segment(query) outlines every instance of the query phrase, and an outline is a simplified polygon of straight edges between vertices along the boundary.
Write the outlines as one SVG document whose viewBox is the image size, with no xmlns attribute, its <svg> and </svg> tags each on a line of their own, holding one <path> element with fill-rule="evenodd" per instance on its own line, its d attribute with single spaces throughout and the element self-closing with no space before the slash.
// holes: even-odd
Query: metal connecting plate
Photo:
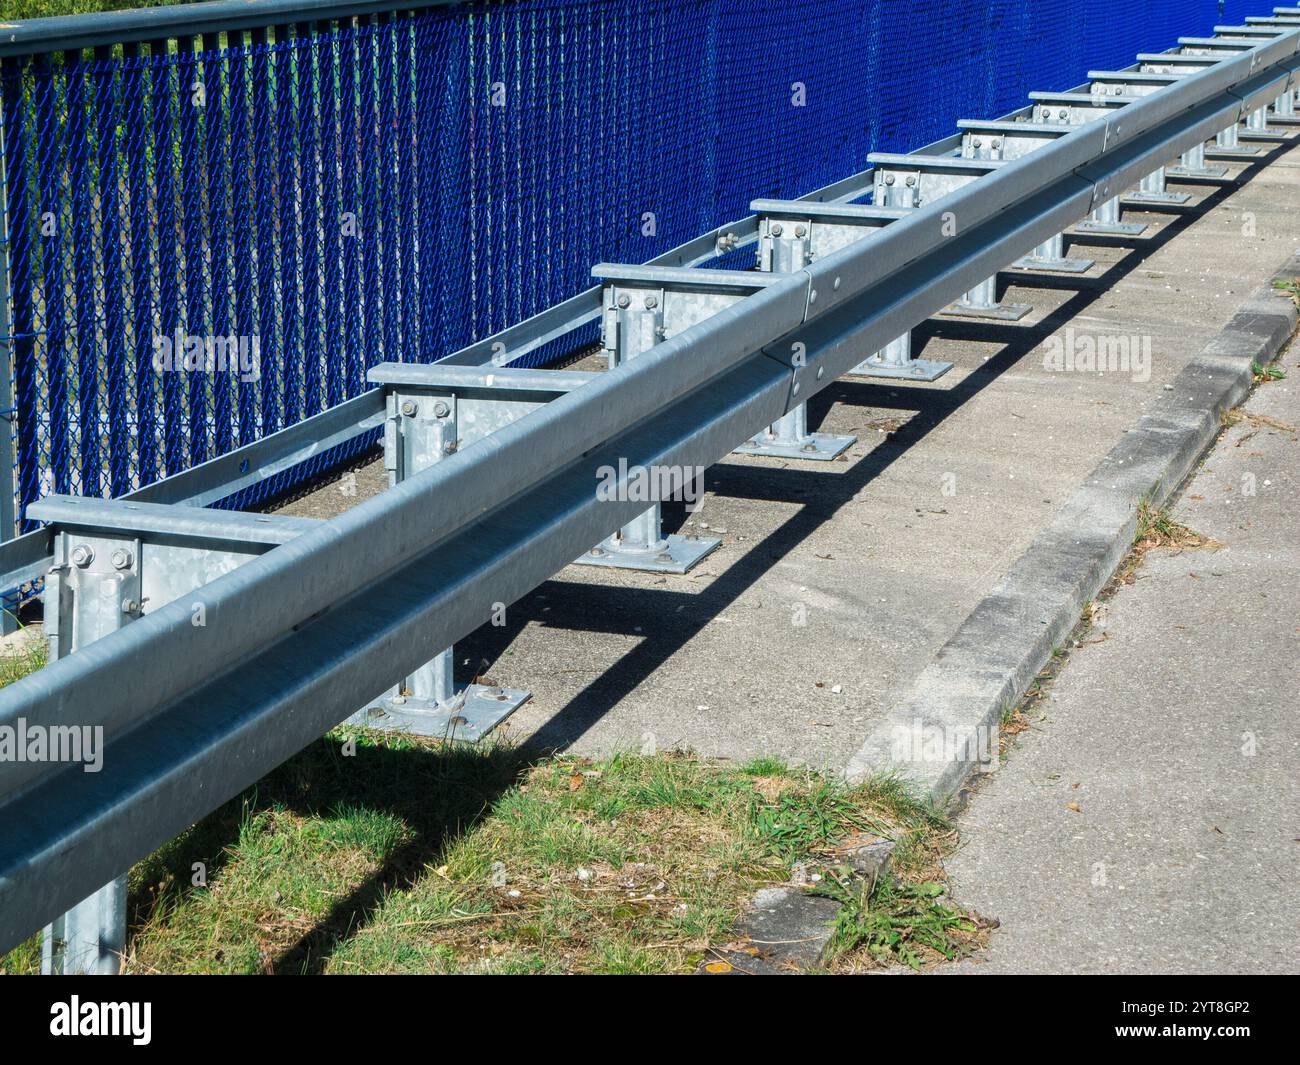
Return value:
<svg viewBox="0 0 1300 1065">
<path fill-rule="evenodd" d="M 820 433 L 811 433 L 804 442 L 765 440 L 760 436 L 746 441 L 736 448 L 736 454 L 814 461 L 830 461 L 835 459 L 856 441 L 856 436 Z"/>
<path fill-rule="evenodd" d="M 530 698 L 530 692 L 473 684 L 465 688 L 454 701 L 445 704 L 403 696 L 389 696 L 363 709 L 349 719 L 349 723 L 390 732 L 402 732 L 426 737 L 474 743 L 486 736 Z"/>
<path fill-rule="evenodd" d="M 667 546 L 666 550 L 654 553 L 643 551 L 611 551 L 603 545 L 598 545 L 575 560 L 573 564 L 675 574 L 684 574 L 721 544 L 721 540 L 710 538 L 686 537 L 674 534 L 666 536 Z"/>
<path fill-rule="evenodd" d="M 862 376 L 879 378 L 902 379 L 923 382 L 933 382 L 954 367 L 954 363 L 932 360 L 915 359 L 904 365 L 894 365 L 873 361 L 878 357 L 870 356 L 847 372 L 847 376 Z"/>
</svg>

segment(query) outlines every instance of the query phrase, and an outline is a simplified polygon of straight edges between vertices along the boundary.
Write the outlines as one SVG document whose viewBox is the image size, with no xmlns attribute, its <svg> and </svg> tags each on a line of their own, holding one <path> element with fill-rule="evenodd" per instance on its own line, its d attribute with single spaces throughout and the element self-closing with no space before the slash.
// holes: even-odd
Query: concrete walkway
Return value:
<svg viewBox="0 0 1300 1065">
<path fill-rule="evenodd" d="M 1290 380 L 1261 385 L 1244 408 L 1248 416 L 1227 431 L 1173 510 L 1178 520 L 1226 545 L 1218 551 L 1151 551 L 1133 582 L 1106 603 L 1094 635 L 1074 651 L 1039 707 L 1042 718 L 1020 738 L 1001 770 L 978 786 L 959 822 L 964 845 L 948 864 L 959 900 L 1000 921 L 986 958 L 951 967 L 948 972 L 1295 972 L 1300 969 L 1300 680 L 1300 428 L 1300 391 L 1300 345 L 1279 359 Z"/>
</svg>

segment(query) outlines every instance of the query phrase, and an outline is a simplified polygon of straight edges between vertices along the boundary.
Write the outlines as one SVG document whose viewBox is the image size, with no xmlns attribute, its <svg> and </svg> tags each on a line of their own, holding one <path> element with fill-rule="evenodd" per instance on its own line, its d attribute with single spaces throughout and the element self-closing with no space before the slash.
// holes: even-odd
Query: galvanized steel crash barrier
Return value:
<svg viewBox="0 0 1300 1065">
<path fill-rule="evenodd" d="M 7 231 L 0 258 L 0 357 L 10 359 L 0 403 L 15 431 L 0 435 L 0 469 L 16 465 L 15 492 L 0 491 L 0 540 L 35 527 L 24 508 L 48 492 L 120 497 L 328 410 L 366 390 L 365 372 L 381 361 L 431 362 L 585 291 L 593 261 L 645 261 L 742 214 L 752 196 L 795 197 L 862 168 L 869 150 L 906 150 L 946 134 L 961 105 L 980 115 L 1008 110 L 1031 88 L 1072 85 L 1088 62 L 1110 64 L 1213 24 L 1219 0 L 958 1 L 941 5 L 902 0 L 437 0 L 415 3 L 344 0 L 263 0 L 121 12 L 0 27 L 0 93 Z M 156 341 L 211 336 L 258 349 L 257 377 L 153 372 Z M 372 447 L 375 433 L 336 442 L 267 478 L 247 478 L 219 505 L 247 509 Z M 589 322 L 575 333 L 508 356 L 515 366 L 535 366 L 596 338 Z"/>
<path fill-rule="evenodd" d="M 1010 267 L 1077 273 L 1061 236 L 1072 226 L 1131 238 L 1123 203 L 1174 205 L 1185 195 L 1165 188 L 1168 174 L 1214 179 L 1217 156 L 1242 157 L 1293 120 L 1300 55 L 1300 9 L 1283 8 L 1266 20 L 1216 28 L 1118 71 L 1097 70 L 1070 92 L 1033 93 L 1029 104 L 996 120 L 966 119 L 956 133 L 913 153 L 873 153 L 868 168 L 800 200 L 757 197 L 747 218 L 708 231 L 646 265 L 598 263 L 591 270 L 599 285 L 427 366 L 389 360 L 368 371 L 375 390 L 115 501 L 49 491 L 26 512 L 45 527 L 3 547 L 3 568 L 14 582 L 43 574 L 52 656 L 49 666 L 0 692 L 0 729 L 104 729 L 101 770 L 37 760 L 0 762 L 0 950 L 47 924 L 46 969 L 115 972 L 124 945 L 125 869 L 342 721 L 481 735 L 527 693 L 454 689 L 449 648 L 571 561 L 682 572 L 710 547 L 663 536 L 657 506 L 595 491 L 603 469 L 696 469 L 738 450 L 823 460 L 843 447 L 807 430 L 803 404 L 846 372 L 922 382 L 942 376 L 948 364 L 912 359 L 908 331 L 936 312 L 1005 320 L 1024 312 L 997 299 L 996 274 Z M 383 435 L 390 488 L 324 523 L 205 507 L 364 434 Z M 593 373 L 499 365 L 598 323 L 610 369 Z M 725 269 L 756 251 L 759 271 Z"/>
</svg>

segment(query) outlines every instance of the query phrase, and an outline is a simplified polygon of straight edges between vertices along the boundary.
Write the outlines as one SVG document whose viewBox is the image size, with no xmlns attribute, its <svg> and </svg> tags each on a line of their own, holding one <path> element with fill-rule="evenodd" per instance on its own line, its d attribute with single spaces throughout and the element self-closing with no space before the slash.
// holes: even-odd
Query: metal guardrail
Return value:
<svg viewBox="0 0 1300 1065">
<path fill-rule="evenodd" d="M 1280 26 L 1265 34 L 1224 33 L 1213 39 L 1214 61 L 1178 77 L 1105 102 L 1096 82 L 1078 87 L 1067 101 L 1038 101 L 1000 120 L 1034 126 L 1071 125 L 1019 157 L 977 166 L 976 131 L 968 130 L 908 156 L 878 157 L 873 168 L 823 192 L 823 202 L 858 200 L 871 187 L 877 207 L 899 207 L 897 218 L 874 219 L 836 249 L 809 256 L 810 233 L 778 229 L 772 216 L 786 205 L 699 238 L 676 253 L 682 263 L 698 262 L 754 238 L 769 252 L 775 243 L 791 270 L 768 276 L 659 265 L 594 267 L 605 284 L 508 331 L 510 344 L 537 342 L 581 315 L 601 315 L 612 369 L 577 383 L 558 370 L 546 398 L 509 417 L 493 406 L 491 429 L 467 445 L 437 432 L 410 451 L 419 403 L 402 401 L 399 386 L 451 397 L 478 389 L 516 400 L 536 383 L 490 364 L 495 337 L 474 345 L 419 382 L 392 367 L 384 390 L 394 486 L 328 522 L 283 528 L 269 515 L 260 541 L 249 517 L 185 507 L 59 499 L 39 504 L 32 515 L 53 522 L 58 660 L 0 693 L 0 727 L 104 727 L 103 772 L 44 762 L 0 763 L 0 951 L 71 908 L 54 937 L 94 937 L 90 969 L 115 941 L 103 926 L 105 899 L 119 912 L 120 880 L 78 907 L 73 905 L 392 686 L 392 678 L 426 668 L 431 653 L 462 638 L 588 549 L 645 516 L 645 501 L 603 498 L 593 489 L 605 467 L 686 469 L 707 466 L 797 410 L 811 397 L 956 299 L 960 313 L 998 314 L 987 280 L 1089 214 L 1105 213 L 1121 193 L 1181 155 L 1197 158 L 1207 140 L 1255 116 L 1294 102 L 1300 30 Z M 167 603 L 142 608 L 138 547 L 156 536 L 202 541 L 206 566 L 222 544 L 238 564 L 214 579 L 186 569 L 187 587 Z M 229 473 L 228 465 L 208 475 L 198 467 L 182 491 L 199 500 Z M 94 572 L 97 589 L 127 589 L 124 600 L 87 597 L 83 574 Z M 905 351 L 881 372 L 904 377 L 916 370 Z M 375 417 L 370 393 L 346 416 Z M 279 462 L 294 444 L 258 444 Z"/>
</svg>

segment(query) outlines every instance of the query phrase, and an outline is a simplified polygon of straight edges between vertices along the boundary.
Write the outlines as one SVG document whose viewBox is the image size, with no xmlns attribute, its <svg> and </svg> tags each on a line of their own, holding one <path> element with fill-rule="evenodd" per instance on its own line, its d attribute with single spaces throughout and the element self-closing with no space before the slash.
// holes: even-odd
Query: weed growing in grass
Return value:
<svg viewBox="0 0 1300 1065">
<path fill-rule="evenodd" d="M 842 966 L 854 952 L 879 964 L 899 961 L 916 970 L 937 957 L 952 960 L 969 952 L 979 941 L 980 926 L 974 918 L 942 903 L 947 888 L 941 883 L 899 884 L 886 880 L 876 885 L 852 882 L 833 875 L 821 891 L 841 904 L 829 949 Z"/>
<path fill-rule="evenodd" d="M 1262 365 L 1256 360 L 1252 365 L 1252 376 L 1255 384 L 1277 381 L 1286 379 L 1286 370 L 1274 363 Z"/>
<path fill-rule="evenodd" d="M 1224 545 L 1203 535 L 1174 520 L 1167 508 L 1159 507 L 1145 500 L 1139 504 L 1137 524 L 1134 537 L 1134 551 L 1140 553 L 1157 547 L 1179 550 L 1218 549 Z"/>
<path fill-rule="evenodd" d="M 816 780 L 802 790 L 784 789 L 772 800 L 755 794 L 751 799 L 749 815 L 753 831 L 766 853 L 792 863 L 799 857 L 815 853 L 851 832 L 873 827 L 850 792 L 828 781 Z"/>
<path fill-rule="evenodd" d="M 1300 306 L 1300 281 L 1293 279 L 1274 279 L 1272 283 L 1273 290 L 1289 295 Z"/>
</svg>

